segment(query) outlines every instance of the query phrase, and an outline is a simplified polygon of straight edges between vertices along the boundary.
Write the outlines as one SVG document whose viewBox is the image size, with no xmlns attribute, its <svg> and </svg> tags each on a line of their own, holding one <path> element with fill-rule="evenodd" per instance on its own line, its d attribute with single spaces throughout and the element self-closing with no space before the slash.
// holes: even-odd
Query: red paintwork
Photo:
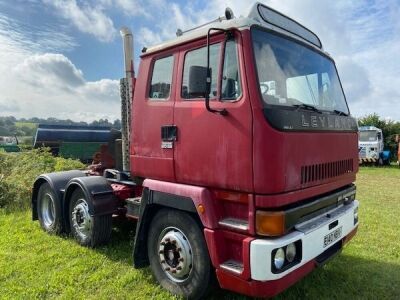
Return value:
<svg viewBox="0 0 400 300">
<path fill-rule="evenodd" d="M 298 269 L 278 280 L 268 281 L 264 282 L 260 281 L 250 280 L 248 281 L 238 277 L 221 269 L 216 270 L 217 277 L 221 288 L 227 289 L 235 292 L 249 296 L 256 297 L 272 297 L 276 295 L 291 286 L 310 272 L 316 267 L 314 261 L 310 261 Z"/>
<path fill-rule="evenodd" d="M 175 175 L 178 182 L 203 186 L 242 191 L 252 191 L 252 162 L 251 158 L 252 148 L 252 118 L 250 102 L 248 100 L 247 82 L 246 73 L 242 72 L 243 95 L 237 102 L 226 102 L 210 101 L 212 107 L 216 109 L 226 108 L 230 113 L 225 117 L 205 111 L 204 100 L 200 98 L 191 101 L 183 100 L 180 95 L 180 88 L 176 89 L 176 100 L 174 114 L 174 122 L 178 127 L 178 140 L 175 146 Z M 178 74 L 182 74 L 184 58 L 187 50 L 199 47 L 205 46 L 205 40 L 203 39 L 182 47 L 179 56 L 180 60 Z M 236 38 L 239 42 L 239 52 L 242 53 L 240 43 L 241 39 L 240 34 L 236 32 Z M 181 87 L 182 76 L 178 76 L 177 86 Z M 240 66 L 243 71 L 245 70 L 242 57 Z M 224 35 L 220 35 L 215 41 L 221 41 Z"/>
<path fill-rule="evenodd" d="M 355 175 L 358 169 L 357 133 L 319 133 L 313 132 L 295 133 L 281 132 L 274 129 L 267 123 L 262 111 L 262 103 L 259 93 L 249 30 L 235 32 L 238 47 L 243 95 L 237 102 L 222 102 L 211 100 L 212 108 L 226 108 L 229 113 L 226 117 L 207 112 L 202 98 L 189 101 L 181 99 L 182 72 L 186 51 L 205 46 L 205 39 L 200 39 L 154 54 L 143 55 L 139 70 L 133 103 L 132 138 L 131 149 L 132 173 L 138 176 L 205 187 L 240 191 L 254 194 L 273 199 L 267 203 L 263 200 L 257 201 L 257 206 L 277 206 L 296 201 L 303 196 L 337 188 L 339 181 L 341 186 L 355 181 Z M 174 73 L 170 99 L 166 101 L 149 101 L 147 97 L 152 66 L 154 59 L 174 54 Z M 353 158 L 353 173 L 301 185 L 300 180 L 301 166 L 317 164 Z M 173 124 L 178 127 L 178 139 L 174 144 L 174 149 L 161 149 L 161 126 Z M 212 43 L 221 42 L 224 36 L 220 33 L 211 39 Z M 312 185 L 317 187 L 306 192 Z"/>
<path fill-rule="evenodd" d="M 133 196 L 134 190 L 130 187 L 126 185 L 114 183 L 115 184 L 111 184 L 112 189 L 115 196 L 120 199 L 126 199 Z"/>
<path fill-rule="evenodd" d="M 224 230 L 216 230 L 204 229 L 204 233 L 210 256 L 213 265 L 217 270 L 220 265 L 226 261 L 230 260 L 234 260 L 243 263 L 243 270 L 240 275 L 236 275 L 245 280 L 250 279 L 250 245 L 251 241 L 255 239 L 254 237 L 249 237 L 245 235 Z"/>
<path fill-rule="evenodd" d="M 216 229 L 222 227 L 217 223 L 221 220 L 227 218 L 234 218 L 247 220 L 249 225 L 249 230 L 239 232 L 242 233 L 253 235 L 255 234 L 254 221 L 254 204 L 255 200 L 253 194 L 248 194 L 233 192 L 229 192 L 225 190 L 210 190 L 206 188 L 197 186 L 187 185 L 149 179 L 146 179 L 143 183 L 143 187 L 147 187 L 151 190 L 162 192 L 174 195 L 180 195 L 192 199 L 196 207 L 197 208 L 201 203 L 205 209 L 204 213 L 198 213 L 204 227 L 212 229 Z"/>
<path fill-rule="evenodd" d="M 263 114 L 255 70 L 250 31 L 235 31 L 238 48 L 242 95 L 236 102 L 209 101 L 214 109 L 227 109 L 229 115 L 223 116 L 205 111 L 204 99 L 184 100 L 181 96 L 182 74 L 185 54 L 190 50 L 205 46 L 205 38 L 178 45 L 160 52 L 143 55 L 135 85 L 133 105 L 130 151 L 131 173 L 135 176 L 146 178 L 142 186 L 153 190 L 191 198 L 197 208 L 201 204 L 206 210 L 198 215 L 205 228 L 204 233 L 212 263 L 216 270 L 221 287 L 251 296 L 273 296 L 294 283 L 314 268 L 314 262 L 310 262 L 279 280 L 267 282 L 250 281 L 250 243 L 255 237 L 255 208 L 278 208 L 282 206 L 326 193 L 354 182 L 358 166 L 358 133 L 318 133 L 314 132 L 292 133 L 277 131 L 268 124 Z M 170 98 L 166 101 L 149 101 L 148 94 L 152 65 L 155 60 L 170 55 L 174 56 L 174 70 Z M 300 171 L 302 166 L 338 161 L 353 159 L 353 173 L 300 185 Z M 178 138 L 172 149 L 161 149 L 161 126 L 174 124 L 178 129 Z M 246 220 L 250 226 L 244 231 L 223 228 L 217 223 L 226 217 Z M 220 264 L 231 259 L 242 262 L 244 267 L 242 274 L 234 275 L 220 269 Z M 224 35 L 215 34 L 211 39 L 211 43 L 222 42 Z"/>
<path fill-rule="evenodd" d="M 196 207 L 200 204 L 204 205 L 205 211 L 203 214 L 198 214 L 204 226 L 208 228 L 218 228 L 218 219 L 217 215 L 218 211 L 215 207 L 215 202 L 213 197 L 209 190 L 203 187 L 192 186 L 154 180 L 147 179 L 143 182 L 143 186 L 148 188 L 151 190 L 187 197 L 192 199 Z"/>
<path fill-rule="evenodd" d="M 348 184 L 355 180 L 355 174 L 358 169 L 358 140 L 357 133 L 323 133 L 311 132 L 295 133 L 281 132 L 274 129 L 267 123 L 262 111 L 262 102 L 260 98 L 255 69 L 253 53 L 251 47 L 244 47 L 246 61 L 247 73 L 253 117 L 253 154 L 254 176 L 254 192 L 257 194 L 276 194 L 303 189 L 300 183 L 300 174 L 301 166 L 317 164 L 353 158 L 353 176 L 334 177 L 324 182 L 334 184 L 338 180 L 345 177 Z M 249 30 L 242 33 L 244 44 L 251 45 L 251 39 Z M 316 182 L 315 186 L 321 182 Z"/>
<path fill-rule="evenodd" d="M 105 169 L 113 168 L 115 165 L 115 161 L 108 148 L 108 145 L 101 145 L 100 150 L 100 151 L 94 154 L 92 163 L 89 167 L 89 174 L 95 176 L 101 176 L 103 173 Z"/>
<path fill-rule="evenodd" d="M 131 126 L 131 141 L 130 146 L 131 172 L 137 176 L 164 180 L 169 181 L 175 181 L 173 158 L 173 149 L 161 149 L 161 125 L 173 125 L 174 90 L 172 87 L 170 99 L 167 101 L 149 101 L 148 93 L 152 74 L 149 70 L 151 70 L 155 59 L 174 54 L 174 50 L 170 50 L 156 55 L 142 58 L 138 74 L 135 85 Z M 178 55 L 175 53 L 175 59 L 174 74 L 176 74 L 177 59 Z M 173 75 L 172 82 L 172 86 L 174 86 L 176 79 Z"/>
</svg>

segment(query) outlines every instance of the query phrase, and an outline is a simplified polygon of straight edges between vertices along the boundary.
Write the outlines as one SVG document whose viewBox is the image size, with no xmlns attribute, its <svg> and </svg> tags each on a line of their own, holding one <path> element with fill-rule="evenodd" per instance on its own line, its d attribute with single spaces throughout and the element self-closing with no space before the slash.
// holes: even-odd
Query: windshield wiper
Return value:
<svg viewBox="0 0 400 300">
<path fill-rule="evenodd" d="M 349 114 L 339 110 L 334 109 L 336 110 L 334 110 L 332 111 L 340 116 L 348 116 Z"/>
<path fill-rule="evenodd" d="M 311 110 L 315 112 L 321 113 L 323 112 L 314 106 L 307 104 L 303 103 L 301 104 L 293 104 L 292 106 L 297 108 L 298 109 L 296 110 L 301 109 Z"/>
</svg>

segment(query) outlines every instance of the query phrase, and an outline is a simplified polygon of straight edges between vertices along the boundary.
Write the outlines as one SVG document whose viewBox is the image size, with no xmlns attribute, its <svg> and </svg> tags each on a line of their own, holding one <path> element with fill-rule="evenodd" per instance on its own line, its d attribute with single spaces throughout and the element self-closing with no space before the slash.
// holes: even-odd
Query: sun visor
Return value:
<svg viewBox="0 0 400 300">
<path fill-rule="evenodd" d="M 299 37 L 316 46 L 319 48 L 323 48 L 321 42 L 317 35 L 302 25 L 290 18 L 276 11 L 271 8 L 261 4 L 258 4 L 256 7 L 259 15 L 263 21 L 269 24 L 279 28 Z M 255 10 L 250 13 L 254 16 Z"/>
</svg>

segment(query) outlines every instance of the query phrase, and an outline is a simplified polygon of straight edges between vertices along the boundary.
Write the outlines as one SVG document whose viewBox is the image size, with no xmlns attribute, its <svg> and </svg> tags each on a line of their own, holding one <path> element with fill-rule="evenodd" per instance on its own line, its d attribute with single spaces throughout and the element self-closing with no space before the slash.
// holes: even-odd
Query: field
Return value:
<svg viewBox="0 0 400 300">
<path fill-rule="evenodd" d="M 97 249 L 80 248 L 70 237 L 49 236 L 41 231 L 37 222 L 31 222 L 29 211 L 9 213 L 0 210 L 0 299 L 62 298 L 91 299 L 143 299 L 147 298 L 164 299 L 173 297 L 161 289 L 152 278 L 149 269 L 139 270 L 133 269 L 131 256 L 134 231 L 134 224 L 118 221 L 121 228 L 115 227 L 111 244 Z M 358 190 L 357 197 L 361 203 L 359 212 L 360 224 L 358 234 L 339 256 L 322 268 L 317 270 L 276 298 L 283 299 L 400 299 L 400 168 L 385 168 L 365 167 L 360 170 L 357 181 Z M 219 290 L 210 296 L 215 299 L 245 299 L 241 296 Z"/>
</svg>

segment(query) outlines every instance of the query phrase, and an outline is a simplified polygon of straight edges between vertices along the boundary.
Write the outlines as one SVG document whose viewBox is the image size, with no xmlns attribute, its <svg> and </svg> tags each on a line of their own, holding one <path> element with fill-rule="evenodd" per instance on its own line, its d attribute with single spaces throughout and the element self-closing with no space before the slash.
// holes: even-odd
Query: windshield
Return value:
<svg viewBox="0 0 400 300">
<path fill-rule="evenodd" d="M 330 59 L 300 44 L 274 34 L 258 29 L 252 29 L 252 37 L 260 89 L 264 103 L 268 104 L 286 106 L 312 106 L 320 110 L 341 112 L 349 114 L 345 99 L 334 64 Z"/>
<path fill-rule="evenodd" d="M 375 131 L 360 131 L 359 134 L 359 141 L 364 142 L 369 142 L 376 141 L 377 139 L 377 132 Z"/>
</svg>

